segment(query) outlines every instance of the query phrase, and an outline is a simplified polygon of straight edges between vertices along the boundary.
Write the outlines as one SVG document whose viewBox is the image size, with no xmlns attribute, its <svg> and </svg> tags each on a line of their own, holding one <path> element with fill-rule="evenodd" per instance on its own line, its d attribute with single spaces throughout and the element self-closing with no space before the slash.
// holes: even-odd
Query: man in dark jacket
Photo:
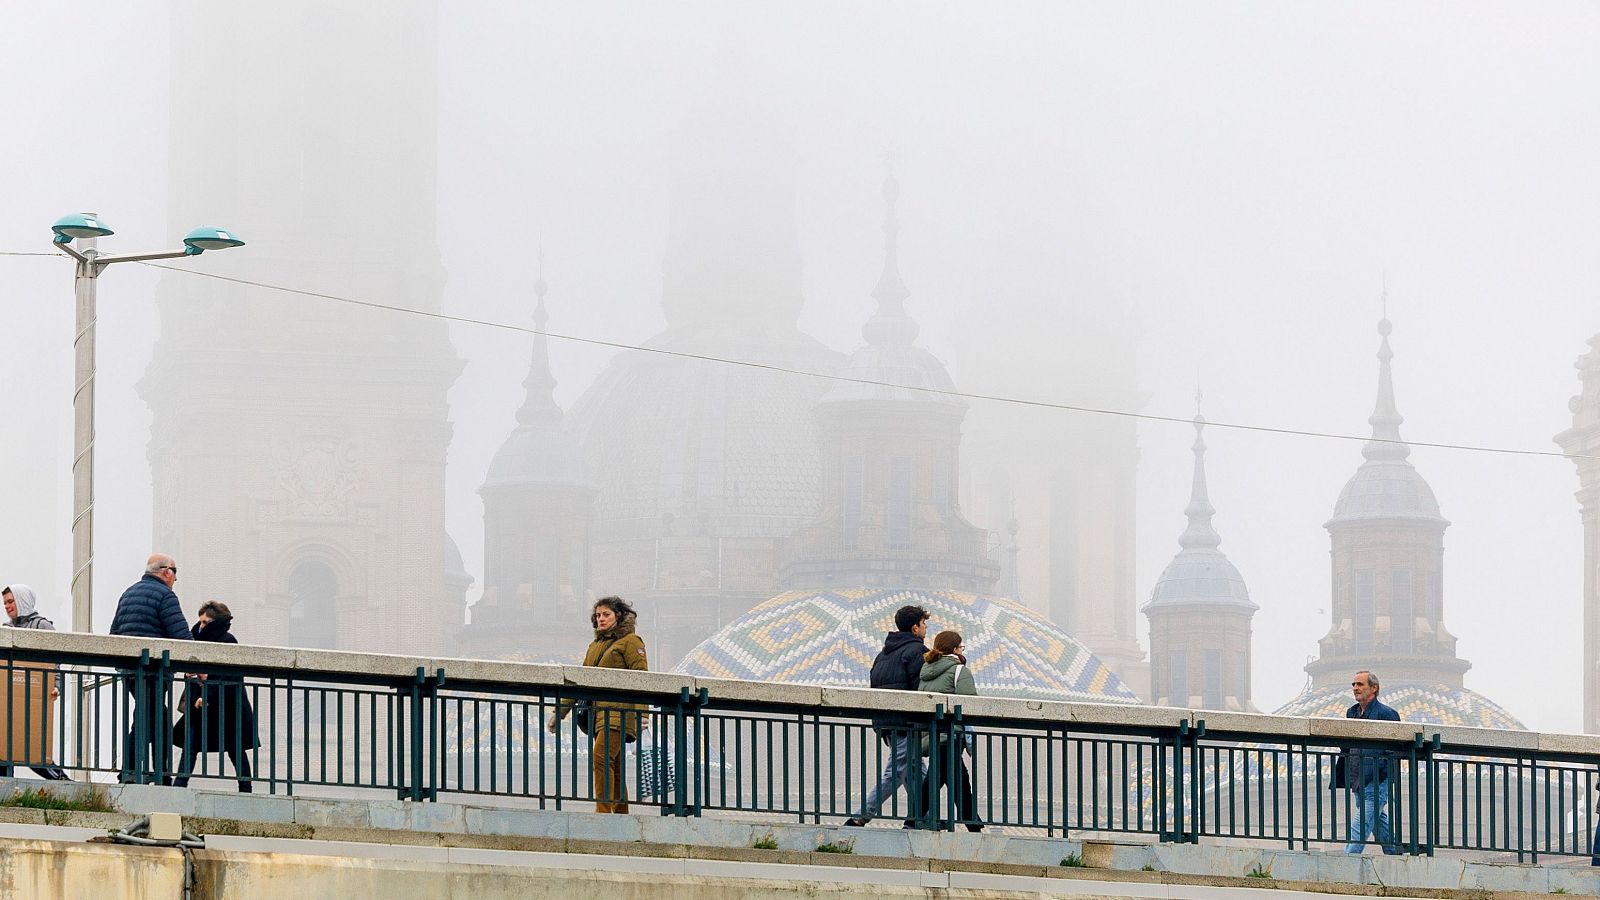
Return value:
<svg viewBox="0 0 1600 900">
<path fill-rule="evenodd" d="M 848 826 L 863 826 L 880 812 L 883 804 L 903 782 L 907 786 L 908 812 L 905 827 L 913 827 L 924 772 L 917 735 L 911 722 L 900 716 L 877 716 L 872 720 L 879 737 L 892 748 L 877 784 L 869 792 L 861 809 L 844 823 Z M 917 690 L 926 646 L 924 642 L 929 614 L 920 606 L 906 606 L 897 611 L 895 621 L 897 630 L 887 634 L 883 648 L 874 661 L 869 678 L 869 687 L 900 690 Z"/>
<path fill-rule="evenodd" d="M 1382 751 L 1353 749 L 1345 751 L 1339 761 L 1344 787 L 1352 791 L 1353 808 L 1351 813 L 1347 854 L 1357 855 L 1363 852 L 1365 841 L 1369 833 L 1379 842 L 1385 854 L 1394 855 L 1400 851 L 1395 843 L 1388 807 L 1390 770 L 1395 762 L 1393 755 Z M 1378 677 L 1370 671 L 1359 671 L 1353 677 L 1352 690 L 1355 701 L 1346 712 L 1346 718 L 1397 722 L 1401 720 L 1397 711 L 1377 699 L 1380 686 Z"/>
<path fill-rule="evenodd" d="M 191 638 L 190 629 L 173 588 L 177 575 L 177 565 L 171 556 L 158 553 L 148 558 L 145 575 L 121 594 L 111 626 L 111 635 L 187 640 Z M 139 689 L 140 678 L 128 673 L 124 684 L 133 699 L 130 727 L 123 745 L 124 750 L 119 780 L 125 783 L 137 780 L 137 772 L 142 769 L 153 769 L 161 774 L 161 783 L 170 784 L 170 682 L 145 691 Z M 151 750 L 142 767 L 137 765 L 136 750 L 147 743 Z M 138 739 L 142 729 L 143 740 Z"/>
</svg>

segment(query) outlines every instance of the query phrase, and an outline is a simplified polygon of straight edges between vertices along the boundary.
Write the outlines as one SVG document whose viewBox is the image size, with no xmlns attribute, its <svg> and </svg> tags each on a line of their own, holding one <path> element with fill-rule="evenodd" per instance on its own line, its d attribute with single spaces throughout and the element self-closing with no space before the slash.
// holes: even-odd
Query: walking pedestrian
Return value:
<svg viewBox="0 0 1600 900">
<path fill-rule="evenodd" d="M 577 708 L 578 727 L 591 736 L 591 761 L 592 787 L 597 813 L 628 813 L 629 807 L 625 778 L 624 755 L 625 744 L 634 742 L 645 723 L 643 717 L 647 705 L 608 701 L 578 703 L 565 698 L 550 715 L 547 725 L 549 731 L 555 734 L 559 723 Z M 583 666 L 648 671 L 645 642 L 636 632 L 637 613 L 625 600 L 612 596 L 597 600 L 590 613 L 594 639 L 585 654 Z"/>
<path fill-rule="evenodd" d="M 1369 834 L 1380 844 L 1384 853 L 1390 855 L 1398 854 L 1389 814 L 1390 770 L 1395 761 L 1392 755 L 1383 751 L 1351 749 L 1342 754 L 1336 765 L 1336 774 L 1342 775 L 1342 786 L 1352 792 L 1353 807 L 1350 818 L 1349 839 L 1345 853 L 1353 855 L 1361 854 Z M 1355 701 L 1346 712 L 1346 718 L 1397 722 L 1401 720 L 1398 712 L 1377 699 L 1380 688 L 1379 679 L 1374 673 L 1364 670 L 1355 674 L 1351 685 Z"/>
<path fill-rule="evenodd" d="M 52 622 L 36 610 L 37 600 L 34 590 L 26 584 L 14 584 L 5 587 L 0 593 L 7 619 L 4 624 L 9 627 L 38 630 L 56 630 Z M 30 765 L 32 770 L 46 780 L 71 780 L 60 767 L 47 762 L 45 765 Z M 52 704 L 61 695 L 56 683 L 55 667 L 51 666 L 49 671 L 42 675 L 49 682 L 48 697 Z M 41 717 L 40 724 L 44 726 L 41 743 L 49 742 L 48 715 Z M 0 776 L 10 777 L 14 769 L 10 762 L 0 764 Z M 33 671 L 33 666 L 18 666 L 9 673 L 13 675 L 18 668 L 25 672 Z M 25 675 L 24 686 L 25 691 L 31 686 L 28 681 L 31 676 Z M 14 711 L 22 704 L 14 700 L 10 708 Z M 9 679 L 13 687 L 17 684 L 14 678 Z M 33 740 L 30 733 L 29 744 Z"/>
<path fill-rule="evenodd" d="M 962 822 L 970 832 L 981 832 L 984 826 L 978 818 L 972 782 L 965 761 L 965 752 L 970 750 L 968 733 L 964 728 L 953 739 L 941 729 L 929 752 L 929 768 L 932 785 L 928 797 L 938 813 L 953 807 Z M 932 648 L 925 653 L 919 678 L 921 691 L 970 696 L 977 696 L 975 680 L 964 655 L 964 640 L 958 632 L 947 630 L 936 635 Z M 938 804 L 940 791 L 947 786 L 952 797 L 948 806 Z M 950 821 L 940 818 L 940 828 L 948 826 Z"/>
<path fill-rule="evenodd" d="M 861 808 L 845 822 L 845 826 L 862 827 L 879 814 L 883 805 L 903 783 L 907 790 L 908 808 L 904 828 L 915 828 L 924 771 L 914 723 L 902 715 L 883 715 L 873 717 L 873 727 L 880 740 L 889 746 L 890 753 L 877 782 L 867 795 Z M 869 677 L 869 687 L 900 690 L 915 690 L 919 687 L 929 614 L 921 606 L 906 606 L 897 610 L 895 617 L 896 630 L 887 634 L 882 649 L 874 661 Z"/>
<path fill-rule="evenodd" d="M 241 793 L 253 793 L 250 755 L 260 744 L 255 712 L 246 693 L 242 678 L 233 674 L 192 677 L 180 702 L 181 716 L 173 727 L 172 744 L 183 749 L 173 785 L 186 787 L 200 753 L 214 752 L 225 754 L 233 766 Z M 225 603 L 210 601 L 201 606 L 197 620 L 191 631 L 192 640 L 236 644 L 238 639 L 231 633 L 232 615 Z"/>
<path fill-rule="evenodd" d="M 144 576 L 122 593 L 112 620 L 111 635 L 191 640 L 190 628 L 173 587 L 177 578 L 177 564 L 169 554 L 157 553 L 148 558 Z M 165 679 L 151 691 L 139 689 L 144 676 L 128 671 L 124 676 L 125 687 L 132 700 L 132 713 L 124 742 L 119 781 L 125 783 L 141 780 L 146 769 L 153 769 L 160 784 L 170 784 L 170 682 Z M 142 760 L 137 757 L 147 749 L 150 754 Z"/>
</svg>

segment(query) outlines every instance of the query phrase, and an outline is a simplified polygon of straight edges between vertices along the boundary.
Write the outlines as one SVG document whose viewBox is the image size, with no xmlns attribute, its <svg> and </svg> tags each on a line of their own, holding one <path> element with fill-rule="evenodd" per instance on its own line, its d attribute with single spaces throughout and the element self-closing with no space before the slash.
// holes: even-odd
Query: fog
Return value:
<svg viewBox="0 0 1600 900">
<path fill-rule="evenodd" d="M 14 8 L 0 37 L 2 252 L 48 252 L 51 221 L 68 212 L 96 210 L 118 229 L 102 251 L 171 247 L 192 224 L 232 225 L 250 245 L 177 263 L 184 268 L 531 329 L 536 278 L 544 279 L 550 332 L 636 346 L 661 333 L 675 188 L 697 163 L 759 166 L 693 184 L 710 236 L 781 245 L 783 233 L 744 235 L 736 225 L 792 221 L 799 329 L 840 354 L 857 349 L 883 264 L 884 179 L 898 181 L 899 267 L 921 338 L 965 392 L 1187 419 L 1200 390 L 1209 421 L 1367 437 L 1377 382 L 1378 319 L 1392 320 L 1395 390 L 1407 440 L 1546 452 L 1572 423 L 1573 362 L 1600 327 L 1600 9 L 1592 4 L 862 4 L 283 4 L 260 15 L 275 26 L 239 33 L 250 16 L 201 4 Z M 1581 706 L 1583 551 L 1573 462 L 1557 457 L 1415 447 L 1410 457 L 1452 524 L 1445 536 L 1444 612 L 1473 687 L 1539 730 L 1578 730 Z M 1299 693 L 1330 616 L 1329 515 L 1361 458 L 1361 441 L 1211 427 L 1207 466 L 1218 531 L 1255 600 L 1253 698 L 1269 712 Z M 0 255 L 0 324 L 8 338 L 0 463 L 0 579 L 38 587 L 41 611 L 65 628 L 70 618 L 72 269 L 65 259 Z M 164 436 L 138 386 L 153 361 L 195 346 L 171 338 L 208 283 L 136 265 L 114 265 L 100 279 L 95 605 L 99 630 L 161 536 L 150 461 L 186 416 L 174 407 Z M 1084 451 L 1072 435 L 1110 433 L 1127 419 L 973 398 L 965 422 L 962 508 L 978 526 L 1003 529 L 996 479 L 1016 498 L 1020 600 L 1048 612 L 1051 590 L 1040 473 Z M 461 372 L 449 384 L 442 518 L 479 596 L 485 582 L 483 479 L 523 404 L 532 337 L 455 320 L 447 333 Z M 229 331 L 287 334 L 274 351 L 426 345 L 443 322 L 259 289 L 205 312 L 221 360 L 250 358 Z M 1190 487 L 1192 429 L 1186 422 L 1139 421 L 1132 602 L 1142 604 L 1177 548 Z M 570 411 L 619 350 L 555 338 L 548 343 L 557 403 Z M 337 96 L 355 79 L 363 106 L 328 110 L 327 133 L 286 135 L 274 124 L 320 103 L 318 80 Z M 263 567 L 247 546 L 190 551 L 199 579 L 228 566 Z M 376 628 L 437 629 L 428 614 L 377 605 L 360 612 Z M 393 176 L 394 204 L 359 207 L 362 171 Z M 702 301 L 732 320 L 767 300 L 732 288 Z M 188 384 L 271 380 L 221 364 L 182 372 Z M 362 154 L 340 154 L 345 114 L 361 126 Z M 251 50 L 238 56 L 207 44 L 210 27 Z M 745 286 L 784 277 L 758 265 Z M 598 564 L 590 588 L 610 592 Z M 336 412 L 337 397 L 305 397 Z"/>
</svg>

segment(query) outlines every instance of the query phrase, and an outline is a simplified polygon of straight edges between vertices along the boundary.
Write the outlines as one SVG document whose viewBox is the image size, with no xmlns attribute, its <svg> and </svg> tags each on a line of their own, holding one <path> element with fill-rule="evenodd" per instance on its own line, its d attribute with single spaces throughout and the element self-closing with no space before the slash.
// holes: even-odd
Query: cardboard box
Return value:
<svg viewBox="0 0 1600 900">
<path fill-rule="evenodd" d="M 7 726 L 0 729 L 0 761 L 13 764 L 42 766 L 53 762 L 53 732 L 56 701 L 50 696 L 58 681 L 54 665 L 40 663 L 12 662 L 9 667 L 0 666 L 0 681 L 6 689 L 0 691 L 0 718 Z"/>
</svg>

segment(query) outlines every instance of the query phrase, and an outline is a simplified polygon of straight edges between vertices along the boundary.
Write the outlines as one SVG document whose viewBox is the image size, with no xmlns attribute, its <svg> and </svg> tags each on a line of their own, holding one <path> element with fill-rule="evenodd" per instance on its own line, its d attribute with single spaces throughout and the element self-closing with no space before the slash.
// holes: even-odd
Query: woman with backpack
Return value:
<svg viewBox="0 0 1600 900">
<path fill-rule="evenodd" d="M 957 732 L 953 748 L 950 736 L 941 731 L 936 744 L 930 747 L 929 774 L 931 790 L 929 796 L 935 810 L 944 810 L 949 807 L 937 803 L 940 789 L 948 786 L 952 794 L 951 801 L 968 831 L 981 832 L 985 825 L 977 818 L 975 798 L 963 751 L 970 750 L 968 732 Z M 971 696 L 977 696 L 975 681 L 965 659 L 963 638 L 957 631 L 941 631 L 934 639 L 933 647 L 926 652 L 920 676 L 920 691 Z"/>
</svg>

